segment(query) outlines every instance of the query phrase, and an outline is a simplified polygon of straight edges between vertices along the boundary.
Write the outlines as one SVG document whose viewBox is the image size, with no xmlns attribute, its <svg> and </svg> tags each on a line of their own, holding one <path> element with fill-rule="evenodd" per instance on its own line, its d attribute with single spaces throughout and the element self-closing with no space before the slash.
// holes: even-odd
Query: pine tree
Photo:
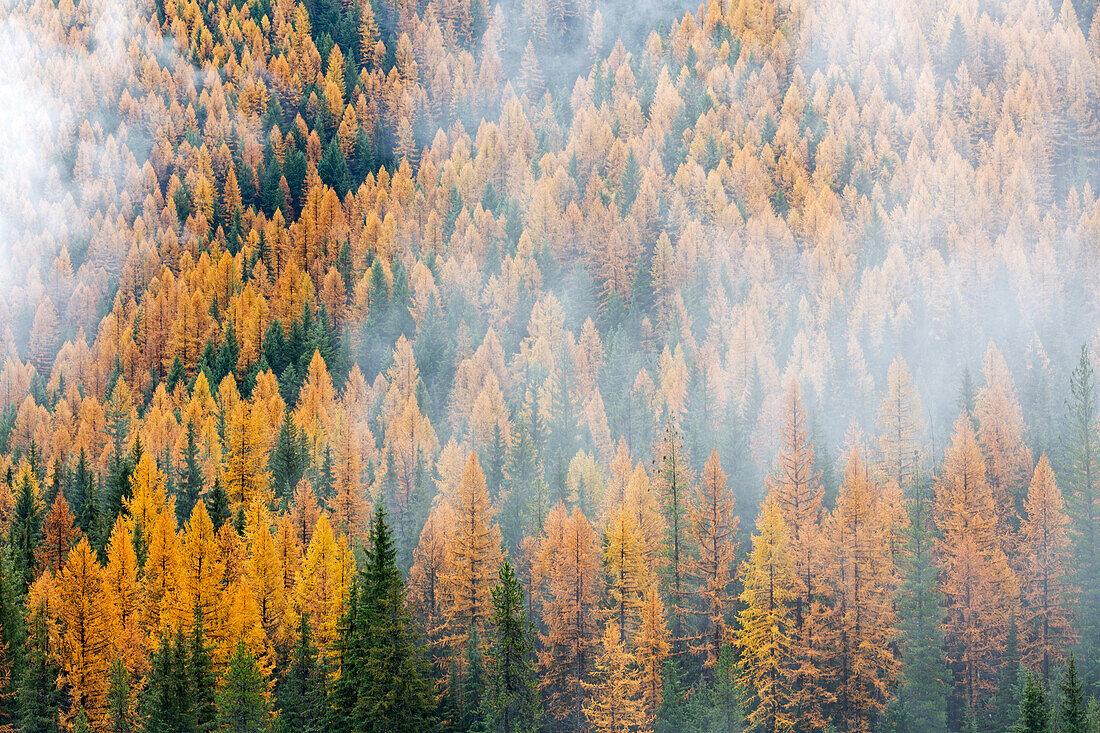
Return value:
<svg viewBox="0 0 1100 733">
<path fill-rule="evenodd" d="M 234 733 L 259 733 L 270 728 L 270 706 L 264 680 L 256 661 L 244 640 L 240 639 L 227 668 L 218 685 L 216 694 L 217 712 L 216 722 L 219 730 Z"/>
<path fill-rule="evenodd" d="M 529 625 L 525 613 L 523 590 L 510 563 L 504 561 L 498 573 L 499 582 L 492 590 L 493 609 L 492 618 L 493 637 L 489 653 L 489 685 L 484 701 L 486 730 L 492 733 L 533 733 L 538 727 L 538 695 Z"/>
</svg>

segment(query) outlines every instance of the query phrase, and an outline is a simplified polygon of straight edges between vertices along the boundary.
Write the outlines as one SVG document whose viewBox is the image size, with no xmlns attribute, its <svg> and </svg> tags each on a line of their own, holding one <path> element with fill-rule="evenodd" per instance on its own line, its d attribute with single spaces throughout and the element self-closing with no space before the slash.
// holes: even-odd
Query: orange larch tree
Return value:
<svg viewBox="0 0 1100 733">
<path fill-rule="evenodd" d="M 452 524 L 447 534 L 445 563 L 440 577 L 445 595 L 444 612 L 448 635 L 453 649 L 462 650 L 470 629 L 483 630 L 492 609 L 491 595 L 501 558 L 501 539 L 498 525 L 494 523 L 484 476 L 475 452 L 470 452 L 451 509 Z"/>
<path fill-rule="evenodd" d="M 566 725 L 579 730 L 584 724 L 583 710 L 586 699 L 585 684 L 591 672 L 593 648 L 597 642 L 596 614 L 599 595 L 598 577 L 599 561 L 598 541 L 586 517 L 576 507 L 569 515 L 560 501 L 548 515 L 536 562 L 537 573 L 542 585 L 542 620 L 546 630 L 539 634 L 541 645 L 538 655 L 538 667 L 541 675 L 540 688 L 545 691 L 548 715 Z"/>
<path fill-rule="evenodd" d="M 1026 516 L 1021 529 L 1021 621 L 1023 662 L 1030 668 L 1041 673 L 1044 681 L 1049 680 L 1052 666 L 1064 661 L 1066 649 L 1075 639 L 1070 612 L 1076 592 L 1069 582 L 1071 553 L 1069 537 L 1069 519 L 1065 512 L 1064 501 L 1049 462 L 1044 454 L 1037 464 L 1027 497 Z"/>
<path fill-rule="evenodd" d="M 35 557 L 40 572 L 49 571 L 58 576 L 64 566 L 70 550 L 80 534 L 80 530 L 74 527 L 74 519 L 63 493 L 59 491 L 49 511 L 44 518 L 42 525 L 43 538 L 35 551 Z"/>
<path fill-rule="evenodd" d="M 836 507 L 827 520 L 826 578 L 833 597 L 826 628 L 825 661 L 829 675 L 835 682 L 835 720 L 839 731 L 866 733 L 884 709 L 900 667 L 894 644 L 897 620 L 894 605 L 897 575 L 889 541 L 893 533 L 891 514 L 883 509 L 884 497 L 879 486 L 872 481 L 857 447 L 850 452 Z"/>
<path fill-rule="evenodd" d="M 694 581 L 699 599 L 696 609 L 701 618 L 699 638 L 694 650 L 702 656 L 704 669 L 714 669 L 726 637 L 726 612 L 734 597 L 731 589 L 739 519 L 734 513 L 734 499 L 727 486 L 727 477 L 722 468 L 716 449 L 712 449 L 688 511 L 692 536 L 699 552 L 687 560 L 687 573 Z"/>
<path fill-rule="evenodd" d="M 961 697 L 970 710 L 977 711 L 995 687 L 1008 634 L 1008 624 L 1014 623 L 1017 597 L 1017 581 L 997 538 L 997 516 L 991 491 L 986 478 L 986 467 L 969 417 L 964 414 L 956 421 L 954 432 L 935 491 L 935 521 L 940 534 L 936 547 L 940 576 L 940 589 L 947 607 L 944 628 L 949 660 L 954 665 L 956 683 Z"/>
</svg>

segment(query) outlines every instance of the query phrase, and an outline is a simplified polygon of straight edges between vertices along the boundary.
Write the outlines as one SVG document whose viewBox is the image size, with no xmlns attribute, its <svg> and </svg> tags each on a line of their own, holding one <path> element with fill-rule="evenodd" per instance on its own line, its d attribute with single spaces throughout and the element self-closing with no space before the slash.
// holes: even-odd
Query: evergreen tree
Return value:
<svg viewBox="0 0 1100 733">
<path fill-rule="evenodd" d="M 898 608 L 902 653 L 905 663 L 896 697 L 891 706 L 890 716 L 896 730 L 906 733 L 946 731 L 947 696 L 950 684 L 950 675 L 943 652 L 943 636 L 936 567 L 933 559 L 932 499 L 929 487 L 919 485 L 910 503 L 906 561 Z"/>
<path fill-rule="evenodd" d="M 195 505 L 201 496 L 204 484 L 204 479 L 199 457 L 196 430 L 192 420 L 187 423 L 183 465 L 180 473 L 176 506 L 177 520 L 181 523 L 185 522 L 190 516 Z"/>
<path fill-rule="evenodd" d="M 280 728 L 287 733 L 316 733 L 325 730 L 323 722 L 324 706 L 322 673 L 317 658 L 317 651 L 308 617 L 304 612 L 299 617 L 299 634 L 291 653 L 290 662 L 284 674 L 280 675 L 275 687 L 276 703 L 280 710 Z"/>
<path fill-rule="evenodd" d="M 342 647 L 346 651 L 340 678 L 347 676 L 349 684 L 354 684 L 356 693 L 354 709 L 334 710 L 335 715 L 353 721 L 353 729 L 362 733 L 399 733 L 434 730 L 436 725 L 433 713 L 435 703 L 430 684 L 428 664 L 419 651 L 418 642 L 405 606 L 405 586 L 397 565 L 394 544 L 383 507 L 378 506 L 372 522 L 365 566 L 360 574 L 354 607 L 344 625 Z"/>
<path fill-rule="evenodd" d="M 484 701 L 486 730 L 492 733 L 521 733 L 538 729 L 538 700 L 537 681 L 532 653 L 531 631 L 526 618 L 523 590 L 510 563 L 504 561 L 499 571 L 499 582 L 492 590 L 492 626 L 494 634 L 489 653 L 489 679 Z"/>
<path fill-rule="evenodd" d="M 269 460 L 272 485 L 276 499 L 285 504 L 291 497 L 309 462 L 308 442 L 305 434 L 298 430 L 289 408 L 284 415 L 283 421 Z"/>
<path fill-rule="evenodd" d="M 206 504 L 208 513 L 213 524 L 214 531 L 217 532 L 220 528 L 230 517 L 230 510 L 228 498 L 224 488 L 221 483 L 220 477 L 216 477 L 214 484 L 206 499 Z"/>
<path fill-rule="evenodd" d="M 134 708 L 134 702 L 129 673 L 121 659 L 115 659 L 111 665 L 110 686 L 108 692 L 109 733 L 134 733 L 137 729 L 136 712 Z"/>
<path fill-rule="evenodd" d="M 1078 676 L 1076 663 L 1072 653 L 1069 658 L 1060 684 L 1061 698 L 1059 702 L 1057 730 L 1061 733 L 1089 733 L 1090 729 L 1088 723 L 1086 706 L 1081 682 Z"/>
<path fill-rule="evenodd" d="M 1083 345 L 1079 361 L 1070 378 L 1070 394 L 1066 401 L 1066 409 L 1061 438 L 1061 453 L 1059 482 L 1065 489 L 1067 507 L 1075 520 L 1079 535 L 1076 542 L 1077 581 L 1081 591 L 1079 625 L 1083 678 L 1092 683 L 1093 693 L 1100 689 L 1100 571 L 1100 463 L 1100 438 L 1095 374 L 1091 365 L 1090 350 Z"/>
<path fill-rule="evenodd" d="M 17 710 L 20 729 L 24 733 L 57 733 L 61 730 L 60 711 L 65 698 L 56 683 L 61 671 L 54 661 L 45 619 L 45 609 L 39 608 L 34 611 L 30 621 L 28 642 L 24 651 L 25 657 L 18 693 Z"/>
<path fill-rule="evenodd" d="M 194 700 L 193 689 L 188 672 L 188 656 L 185 639 L 180 631 L 172 635 L 162 634 L 157 649 L 153 652 L 142 698 L 143 730 L 147 733 L 192 733 L 196 729 L 193 705 Z"/>
<path fill-rule="evenodd" d="M 35 551 L 41 538 L 42 509 L 37 496 L 38 491 L 37 482 L 32 471 L 27 467 L 20 471 L 16 492 L 16 502 L 10 528 L 10 543 L 14 553 L 15 569 L 22 576 L 24 588 L 34 580 L 35 560 Z"/>
<path fill-rule="evenodd" d="M 1032 673 L 1027 672 L 1019 710 L 1019 719 L 1013 730 L 1017 733 L 1050 733 L 1050 708 L 1042 684 L 1038 682 Z"/>
<path fill-rule="evenodd" d="M 204 616 L 201 607 L 196 606 L 189 643 L 187 661 L 187 669 L 193 694 L 193 710 L 196 730 L 203 732 L 213 730 L 217 714 L 214 694 L 216 682 L 210 650 L 205 641 Z"/>
<path fill-rule="evenodd" d="M 270 728 L 270 708 L 262 675 L 254 657 L 241 638 L 216 691 L 217 713 L 216 717 L 218 729 L 230 733 L 259 733 Z"/>
</svg>

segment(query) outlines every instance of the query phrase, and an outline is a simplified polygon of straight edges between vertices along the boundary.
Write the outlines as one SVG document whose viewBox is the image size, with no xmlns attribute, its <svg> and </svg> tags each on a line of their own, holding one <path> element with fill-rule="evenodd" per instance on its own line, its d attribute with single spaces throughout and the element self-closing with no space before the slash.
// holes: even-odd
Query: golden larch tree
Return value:
<svg viewBox="0 0 1100 733">
<path fill-rule="evenodd" d="M 106 607 L 106 597 L 101 568 L 91 547 L 85 537 L 70 552 L 58 582 L 61 630 L 60 649 L 60 663 L 63 681 L 68 689 L 74 714 L 82 709 L 93 727 L 98 728 L 105 723 L 108 676 L 112 645 Z"/>
<path fill-rule="evenodd" d="M 900 668 L 894 645 L 896 618 L 894 603 L 897 576 L 889 542 L 892 532 L 880 487 L 871 479 L 858 447 L 850 451 L 836 507 L 827 520 L 826 577 L 832 598 L 827 625 L 826 665 L 835 687 L 835 720 L 839 730 L 860 733 L 867 732 L 884 708 Z"/>
<path fill-rule="evenodd" d="M 747 718 L 751 725 L 769 733 L 794 730 L 796 722 L 792 714 L 793 695 L 792 684 L 792 655 L 796 630 L 791 605 L 795 598 L 795 568 L 788 530 L 777 501 L 772 497 L 767 497 L 758 516 L 749 558 L 743 563 L 740 571 L 744 589 L 741 595 L 743 607 L 738 616 L 738 632 L 734 641 L 742 657 L 739 680 L 747 695 Z"/>
<path fill-rule="evenodd" d="M 499 526 L 493 522 L 493 511 L 490 504 L 484 475 L 475 452 L 470 452 L 450 511 L 452 523 L 447 535 L 445 560 L 440 578 L 445 595 L 444 612 L 448 635 L 453 649 L 461 650 L 471 628 L 483 630 L 492 609 L 491 591 L 495 584 L 496 575 L 501 559 L 501 540 Z"/>
<path fill-rule="evenodd" d="M 596 617 L 599 595 L 599 543 L 586 517 L 576 507 L 570 515 L 560 501 L 548 514 L 533 571 L 540 582 L 544 631 L 539 634 L 541 648 L 537 654 L 541 688 L 545 691 L 548 712 L 550 717 L 578 730 L 584 723 L 583 710 L 587 694 L 584 686 L 591 672 L 593 647 L 598 643 Z"/>
<path fill-rule="evenodd" d="M 639 677 L 634 657 L 624 643 L 619 627 L 614 620 L 608 620 L 603 633 L 600 652 L 594 661 L 594 682 L 584 684 L 589 696 L 584 706 L 584 713 L 591 730 L 595 733 L 629 733 L 643 729 L 645 718 L 641 700 Z"/>
</svg>

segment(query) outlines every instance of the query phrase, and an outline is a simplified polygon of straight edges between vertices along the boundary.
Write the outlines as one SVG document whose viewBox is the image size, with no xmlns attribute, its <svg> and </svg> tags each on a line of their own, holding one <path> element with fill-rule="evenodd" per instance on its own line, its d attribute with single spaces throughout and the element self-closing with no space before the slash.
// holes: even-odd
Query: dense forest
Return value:
<svg viewBox="0 0 1100 733">
<path fill-rule="evenodd" d="M 712 0 L 699 6 L 676 0 L 8 0 L 0 19 L 0 730 L 36 732 L 577 732 L 1100 733 L 1100 293 L 1100 14 L 1085 0 Z"/>
</svg>

